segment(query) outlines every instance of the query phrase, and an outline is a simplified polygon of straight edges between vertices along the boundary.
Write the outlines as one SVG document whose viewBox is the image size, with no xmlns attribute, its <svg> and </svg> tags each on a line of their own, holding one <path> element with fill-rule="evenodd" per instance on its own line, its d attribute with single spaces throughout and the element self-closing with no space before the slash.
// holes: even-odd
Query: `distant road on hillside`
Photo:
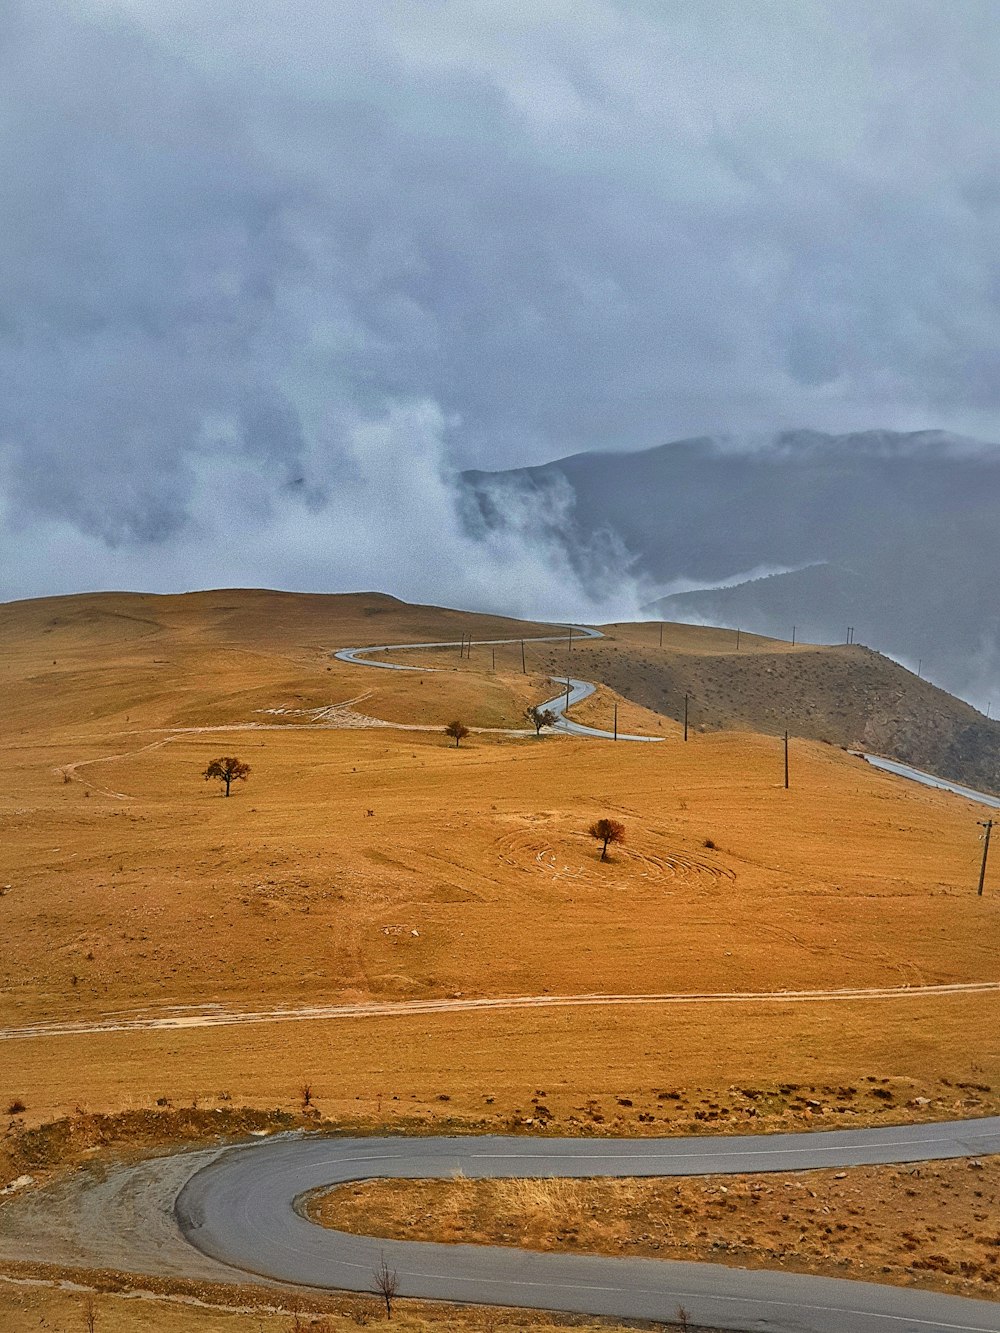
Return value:
<svg viewBox="0 0 1000 1333">
<path fill-rule="evenodd" d="M 566 710 L 593 694 L 596 688 L 594 684 L 582 680 L 551 677 L 554 682 L 569 686 L 569 693 L 564 689 L 558 696 L 540 706 L 551 711 L 557 718 L 552 730 L 581 737 L 638 742 L 659 742 L 663 737 L 620 734 L 586 726 L 566 716 Z M 336 659 L 350 664 L 402 671 L 436 671 L 431 667 L 416 667 L 373 659 L 370 654 L 407 650 L 452 648 L 461 646 L 460 641 L 398 644 L 340 649 L 333 654 Z M 598 639 L 604 637 L 601 631 L 594 628 L 574 625 L 561 634 L 520 639 L 507 638 L 470 641 L 469 646 L 499 646 L 522 642 L 539 643 L 570 641 L 570 631 L 579 638 Z"/>
</svg>

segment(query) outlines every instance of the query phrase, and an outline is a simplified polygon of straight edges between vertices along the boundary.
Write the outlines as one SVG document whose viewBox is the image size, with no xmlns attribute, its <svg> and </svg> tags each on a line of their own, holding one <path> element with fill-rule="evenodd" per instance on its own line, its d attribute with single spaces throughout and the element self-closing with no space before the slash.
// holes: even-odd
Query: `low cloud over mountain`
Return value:
<svg viewBox="0 0 1000 1333">
<path fill-rule="evenodd" d="M 1000 666 L 996 594 L 1000 579 L 1000 448 L 937 432 L 871 432 L 841 436 L 801 431 L 780 433 L 768 441 L 688 440 L 633 454 L 579 454 L 544 466 L 493 474 L 467 472 L 471 524 L 489 531 L 501 526 L 510 495 L 527 494 L 538 509 L 547 493 L 574 496 L 568 544 L 618 540 L 632 555 L 628 576 L 647 588 L 647 614 L 740 627 L 782 637 L 841 643 L 852 625 L 856 640 L 877 647 L 979 704 L 1000 700 Z"/>
</svg>

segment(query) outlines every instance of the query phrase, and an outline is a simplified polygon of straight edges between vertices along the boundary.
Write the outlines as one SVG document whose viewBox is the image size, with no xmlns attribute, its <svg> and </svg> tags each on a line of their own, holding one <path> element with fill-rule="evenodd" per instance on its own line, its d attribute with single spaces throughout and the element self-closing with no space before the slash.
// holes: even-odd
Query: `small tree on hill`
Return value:
<svg viewBox="0 0 1000 1333">
<path fill-rule="evenodd" d="M 449 723 L 445 728 L 445 734 L 454 739 L 456 748 L 460 745 L 460 741 L 468 736 L 470 730 L 460 721 L 456 720 Z"/>
<path fill-rule="evenodd" d="M 607 857 L 607 849 L 609 844 L 619 844 L 625 841 L 625 828 L 623 824 L 616 820 L 605 817 L 593 822 L 588 831 L 590 835 L 602 843 L 601 861 L 605 861 Z"/>
<path fill-rule="evenodd" d="M 205 770 L 203 776 L 206 781 L 213 780 L 219 780 L 225 784 L 225 796 L 229 798 L 232 781 L 245 781 L 251 770 L 250 765 L 241 761 L 236 757 L 221 757 L 212 761 Z"/>
<path fill-rule="evenodd" d="M 535 727 L 536 735 L 540 735 L 542 728 L 547 726 L 552 727 L 556 720 L 555 714 L 549 709 L 544 708 L 539 705 L 534 705 L 526 708 L 526 716 Z"/>
</svg>

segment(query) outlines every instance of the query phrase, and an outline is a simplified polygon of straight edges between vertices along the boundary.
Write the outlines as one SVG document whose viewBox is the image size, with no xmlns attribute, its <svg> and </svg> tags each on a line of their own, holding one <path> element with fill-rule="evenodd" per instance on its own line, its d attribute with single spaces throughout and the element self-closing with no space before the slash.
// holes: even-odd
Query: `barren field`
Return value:
<svg viewBox="0 0 1000 1333">
<path fill-rule="evenodd" d="M 480 726 L 517 724 L 526 702 L 552 693 L 542 676 L 463 669 L 424 674 L 348 666 L 329 657 L 342 644 L 546 631 L 367 597 L 329 599 L 232 592 L 177 598 L 95 596 L 3 608 L 3 685 L 11 724 L 0 746 L 0 823 L 4 846 L 0 1026 L 113 1024 L 162 1017 L 392 1001 L 441 1001 L 442 1013 L 285 1024 L 275 1056 L 273 1026 L 21 1039 L 5 1046 L 0 1100 L 23 1099 L 30 1119 L 84 1107 L 112 1110 L 159 1095 L 208 1098 L 223 1088 L 256 1104 L 275 1105 L 304 1077 L 322 1084 L 330 1051 L 366 1085 L 409 1098 L 410 1052 L 420 1049 L 420 1097 L 436 1069 L 434 1096 L 501 1095 L 504 1069 L 533 1068 L 558 1044 L 544 1078 L 573 1080 L 577 1060 L 593 1075 L 592 1050 L 612 1034 L 615 1094 L 660 1085 L 644 1052 L 668 1052 L 671 1081 L 724 1090 L 735 1080 L 732 1054 L 778 1028 L 790 1037 L 768 1051 L 761 1077 L 825 1083 L 870 1074 L 1000 1082 L 1000 1073 L 976 1074 L 996 1059 L 953 1013 L 993 1014 L 996 994 L 799 1006 L 725 1002 L 709 1010 L 655 1005 L 542 1012 L 448 1012 L 474 998 L 774 993 L 993 981 L 999 916 L 996 896 L 976 897 L 977 807 L 876 773 L 834 746 L 793 740 L 791 791 L 781 789 L 781 744 L 763 735 L 718 732 L 681 742 L 675 726 L 659 746 L 477 732 L 456 749 L 437 728 L 451 714 Z M 232 752 L 253 766 L 228 800 L 200 775 L 212 757 Z M 605 813 L 626 824 L 626 841 L 603 865 L 587 826 Z M 664 720 L 633 707 L 621 724 L 651 731 Z M 475 1066 L 486 1033 L 490 1058 L 474 1079 L 461 1073 L 465 1051 Z M 363 1094 L 342 1077 L 330 1091 L 341 1104 Z M 396 718 L 429 731 L 375 725 Z M 372 1070 L 370 1050 L 393 1048 Z"/>
</svg>

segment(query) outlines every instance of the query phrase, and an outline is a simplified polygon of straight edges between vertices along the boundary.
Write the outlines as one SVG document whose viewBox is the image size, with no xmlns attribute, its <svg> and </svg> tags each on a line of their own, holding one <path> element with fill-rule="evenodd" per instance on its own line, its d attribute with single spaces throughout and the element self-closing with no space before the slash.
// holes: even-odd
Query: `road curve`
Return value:
<svg viewBox="0 0 1000 1333">
<path fill-rule="evenodd" d="M 563 687 L 559 695 L 539 706 L 552 712 L 556 720 L 551 730 L 580 737 L 637 742 L 659 742 L 663 737 L 630 735 L 589 727 L 575 721 L 566 716 L 566 710 L 594 693 L 597 687 L 592 683 L 570 677 L 550 677 Z M 439 669 L 430 667 L 412 667 L 401 664 L 375 660 L 367 655 L 374 653 L 384 653 L 409 649 L 435 649 L 461 646 L 459 641 L 443 641 L 431 643 L 414 643 L 347 648 L 336 651 L 333 655 L 336 659 L 351 664 L 403 671 L 431 672 Z M 556 635 L 471 641 L 469 646 L 496 646 L 520 643 L 542 643 L 570 641 L 571 634 L 581 638 L 595 639 L 605 637 L 601 631 L 593 627 L 573 625 L 565 627 L 569 632 Z"/>
<path fill-rule="evenodd" d="M 939 1159 L 1000 1152 L 1000 1117 L 979 1120 L 864 1130 L 724 1138 L 652 1139 L 423 1138 L 285 1139 L 227 1151 L 191 1177 L 177 1195 L 174 1212 L 183 1235 L 198 1251 L 230 1266 L 273 1279 L 317 1287 L 371 1291 L 373 1270 L 383 1256 L 398 1275 L 400 1296 L 557 1310 L 628 1319 L 671 1320 L 682 1305 L 693 1324 L 764 1333 L 1000 1333 L 1000 1304 L 909 1289 L 772 1271 L 743 1270 L 716 1264 L 544 1254 L 513 1248 L 380 1240 L 321 1228 L 305 1218 L 302 1206 L 309 1193 L 325 1186 L 374 1177 L 447 1178 L 460 1171 L 469 1177 L 551 1176 L 568 1177 L 688 1176 L 725 1172 L 783 1170 Z"/>
<path fill-rule="evenodd" d="M 402 664 L 371 660 L 367 654 L 423 649 L 439 649 L 459 647 L 466 641 L 415 642 L 339 649 L 332 655 L 338 660 L 352 664 L 401 671 L 434 672 L 441 668 L 406 666 Z M 578 637 L 594 639 L 605 637 L 601 631 L 591 627 L 566 625 L 566 633 L 543 636 L 489 639 L 470 641 L 468 646 L 499 646 L 520 643 L 543 643 L 569 641 L 569 629 Z"/>
</svg>

